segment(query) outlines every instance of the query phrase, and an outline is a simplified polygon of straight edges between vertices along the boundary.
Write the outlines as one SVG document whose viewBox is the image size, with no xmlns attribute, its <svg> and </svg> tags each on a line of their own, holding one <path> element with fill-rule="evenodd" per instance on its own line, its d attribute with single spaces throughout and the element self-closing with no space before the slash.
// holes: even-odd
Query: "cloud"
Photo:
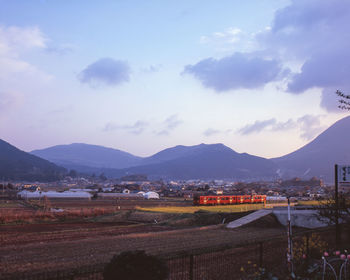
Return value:
<svg viewBox="0 0 350 280">
<path fill-rule="evenodd" d="M 141 72 L 149 74 L 151 73 L 155 73 L 159 71 L 161 71 L 159 70 L 163 67 L 162 66 L 161 64 L 156 64 L 158 65 L 151 65 L 147 67 L 141 68 Z"/>
<path fill-rule="evenodd" d="M 20 53 L 26 50 L 34 48 L 45 48 L 46 46 L 47 39 L 38 27 L 30 27 L 4 26 L 0 26 L 0 55 L 3 56 L 18 57 Z"/>
<path fill-rule="evenodd" d="M 61 44 L 59 45 L 51 45 L 46 47 L 45 51 L 50 54 L 62 55 L 66 55 L 72 53 L 76 48 L 77 47 L 71 44 Z"/>
<path fill-rule="evenodd" d="M 205 44 L 213 42 L 222 41 L 226 43 L 235 43 L 241 40 L 241 37 L 243 33 L 241 29 L 231 27 L 222 32 L 215 32 L 209 36 L 202 36 L 200 39 L 200 43 Z"/>
<path fill-rule="evenodd" d="M 119 60 L 115 60 L 111 58 L 102 58 L 93 63 L 89 65 L 78 75 L 78 79 L 79 79 L 81 83 L 86 83 L 93 87 L 101 85 L 114 86 L 119 85 L 125 82 L 128 82 L 130 77 L 130 68 L 127 62 Z"/>
<path fill-rule="evenodd" d="M 299 94 L 311 88 L 322 88 L 322 97 L 321 106 L 330 111 L 338 110 L 334 93 L 338 89 L 350 89 L 350 79 L 348 78 L 350 70 L 350 56 L 349 52 L 350 44 L 350 34 L 347 27 L 350 26 L 350 2 L 346 0 L 324 1 L 310 0 L 306 1 L 300 0 L 294 0 L 286 7 L 277 11 L 270 34 L 265 34 L 264 42 L 268 42 L 270 48 L 274 49 L 283 53 L 285 59 L 291 57 L 302 62 L 300 72 L 294 74 L 291 79 L 288 85 L 288 91 L 294 94 Z"/>
<path fill-rule="evenodd" d="M 107 123 L 104 128 L 103 130 L 106 132 L 118 130 L 124 130 L 130 133 L 138 135 L 142 133 L 149 124 L 146 122 L 139 120 L 134 123 L 135 124 L 129 125 L 121 125 L 111 122 Z"/>
<path fill-rule="evenodd" d="M 292 129 L 296 127 L 297 126 L 295 122 L 291 119 L 290 119 L 285 122 L 278 122 L 276 121 L 271 128 L 272 131 L 283 131 Z"/>
<path fill-rule="evenodd" d="M 164 122 L 164 124 L 168 130 L 172 130 L 179 126 L 179 125 L 183 123 L 183 121 L 179 119 L 177 115 L 175 114 L 176 115 L 172 115 L 167 118 Z"/>
<path fill-rule="evenodd" d="M 222 131 L 216 129 L 210 128 L 209 128 L 203 132 L 203 135 L 209 137 L 213 135 L 216 135 L 222 133 Z"/>
<path fill-rule="evenodd" d="M 320 120 L 322 116 L 320 115 L 314 116 L 310 115 L 306 115 L 302 117 L 300 117 L 297 121 L 297 122 L 301 131 L 301 138 L 305 139 L 306 140 L 310 140 L 312 139 L 325 129 L 325 127 L 321 126 L 321 122 Z"/>
<path fill-rule="evenodd" d="M 253 123 L 254 124 L 249 124 L 245 126 L 238 130 L 239 133 L 243 135 L 247 135 L 249 134 L 256 133 L 260 132 L 266 128 L 275 124 L 276 124 L 276 119 L 273 118 L 271 119 L 260 121 L 258 120 Z"/>
<path fill-rule="evenodd" d="M 324 115 L 305 115 L 295 120 L 291 119 L 284 122 L 279 122 L 274 118 L 266 120 L 261 120 L 263 121 L 258 120 L 251 124 L 245 126 L 238 130 L 238 133 L 242 135 L 247 135 L 255 133 L 258 133 L 262 131 L 269 131 L 273 132 L 280 131 L 284 131 L 294 129 L 298 129 L 300 132 L 300 137 L 306 140 L 310 140 L 319 134 L 325 127 L 321 125 L 321 119 Z"/>
<path fill-rule="evenodd" d="M 23 81 L 27 78 L 32 79 L 37 79 L 43 81 L 49 80 L 51 76 L 44 73 L 28 62 L 23 59 L 22 55 L 34 49 L 44 49 L 47 47 L 46 43 L 48 40 L 38 27 L 27 27 L 5 26 L 0 26 L 0 79 L 5 83 L 16 82 L 17 84 L 19 80 Z"/>
<path fill-rule="evenodd" d="M 280 79 L 284 76 L 280 63 L 276 60 L 261 58 L 238 52 L 230 56 L 220 59 L 208 58 L 201 61 L 194 65 L 187 65 L 184 70 L 184 73 L 191 74 L 201 82 L 205 87 L 214 89 L 215 91 L 219 92 L 243 88 L 253 89 L 261 87 L 270 82 Z"/>
<path fill-rule="evenodd" d="M 252 47 L 244 49 L 245 53 L 239 55 L 245 57 L 253 57 L 257 60 L 253 63 L 248 59 L 237 60 L 236 54 L 217 60 L 210 58 L 199 62 L 193 66 L 187 66 L 184 71 L 189 73 L 202 82 L 204 86 L 220 91 L 238 88 L 255 88 L 266 84 L 281 77 L 276 74 L 287 69 L 293 65 L 293 73 L 288 75 L 284 74 L 281 78 L 287 78 L 287 91 L 291 94 L 301 94 L 307 90 L 317 88 L 321 90 L 321 106 L 329 111 L 338 111 L 335 93 L 337 89 L 349 92 L 350 88 L 350 81 L 349 77 L 350 69 L 350 33 L 347 29 L 350 25 L 350 0 L 291 0 L 289 4 L 275 12 L 271 27 L 247 37 L 242 36 L 244 31 L 232 28 L 232 35 L 225 31 L 202 37 L 201 42 L 206 44 L 215 41 L 228 41 L 227 38 L 232 38 L 233 44 L 242 44 L 243 40 Z M 242 73 L 237 73 L 239 68 L 243 68 Z"/>
<path fill-rule="evenodd" d="M 153 132 L 157 135 L 168 135 L 176 128 L 182 124 L 183 124 L 183 121 L 179 119 L 178 115 L 174 114 L 165 119 L 162 124 L 162 129 L 158 131 L 157 130 Z"/>
<path fill-rule="evenodd" d="M 223 31 L 215 32 L 209 35 L 205 35 L 200 37 L 200 43 L 203 45 L 207 45 L 214 46 L 215 49 L 221 52 L 225 52 L 240 51 L 249 52 L 255 48 L 254 33 L 247 33 L 240 29 L 236 27 L 230 27 Z"/>
</svg>

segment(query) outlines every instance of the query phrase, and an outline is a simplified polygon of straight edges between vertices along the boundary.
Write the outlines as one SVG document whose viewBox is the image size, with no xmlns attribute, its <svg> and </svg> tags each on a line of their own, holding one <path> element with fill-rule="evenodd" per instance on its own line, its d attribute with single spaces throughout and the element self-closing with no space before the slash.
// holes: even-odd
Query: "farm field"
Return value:
<svg viewBox="0 0 350 280">
<path fill-rule="evenodd" d="M 221 226 L 213 226 L 182 229 L 172 229 L 168 227 L 154 225 L 116 224 L 89 225 L 75 224 L 63 224 L 51 226 L 36 225 L 14 226 L 2 226 L 0 246 L 0 257 L 3 264 L 0 268 L 0 273 L 5 274 L 23 271 L 35 271 L 65 269 L 80 266 L 91 265 L 108 262 L 113 255 L 122 251 L 140 249 L 152 254 L 163 255 L 178 253 L 184 251 L 193 250 L 210 247 L 221 246 L 225 244 L 240 244 L 250 241 L 264 239 L 285 233 L 282 227 L 260 228 L 248 227 L 232 230 L 228 230 Z"/>
<path fill-rule="evenodd" d="M 73 200 L 75 199 L 67 200 L 57 199 L 50 201 L 52 207 L 66 209 L 94 208 L 102 207 L 107 208 L 118 208 L 122 210 L 129 210 L 134 209 L 137 207 L 141 207 L 174 206 L 191 206 L 193 201 L 188 200 L 186 201 L 182 199 L 166 199 L 156 200 L 134 199 L 106 199 L 84 200 Z"/>
<path fill-rule="evenodd" d="M 0 207 L 0 213 L 7 217 L 9 213 L 15 214 L 18 220 L 8 222 L 4 220 L 0 226 L 0 275 L 7 275 L 23 271 L 27 272 L 61 270 L 104 263 L 108 262 L 114 254 L 127 250 L 141 249 L 153 254 L 162 255 L 172 254 L 184 251 L 199 249 L 249 241 L 256 239 L 269 237 L 282 233 L 283 229 L 275 227 L 266 230 L 263 235 L 260 230 L 251 229 L 227 230 L 220 224 L 225 216 L 226 222 L 246 215 L 238 211 L 253 210 L 247 206 L 240 209 L 230 206 L 203 207 L 193 207 L 191 201 L 175 199 L 170 201 L 162 200 L 157 201 L 137 200 L 49 200 L 50 207 L 64 210 L 64 212 L 53 213 L 44 211 L 40 201 L 29 202 L 17 201 L 2 202 L 5 207 Z M 161 212 L 137 210 L 140 209 L 156 209 Z M 172 209 L 183 209 L 176 212 Z M 260 207 L 263 205 L 254 205 Z"/>
<path fill-rule="evenodd" d="M 323 200 L 324 201 L 320 200 L 322 201 L 316 200 L 312 200 L 308 201 L 298 201 L 297 205 L 302 206 L 317 206 L 321 205 L 325 203 L 327 203 L 327 201 Z"/>
<path fill-rule="evenodd" d="M 157 207 L 137 207 L 136 209 L 144 211 L 158 212 L 169 213 L 194 213 L 200 210 L 202 210 L 210 212 L 230 212 L 228 213 L 237 212 L 245 212 L 249 211 L 258 210 L 264 208 L 264 204 L 243 204 L 239 205 L 233 205 L 211 206 L 179 206 Z"/>
<path fill-rule="evenodd" d="M 161 200 L 75 200 L 49 200 L 50 207 L 63 210 L 57 213 L 44 210 L 42 202 L 38 201 L 13 201 L 1 203 L 0 212 L 5 216 L 10 213 L 18 215 L 17 220 L 11 221 L 4 220 L 0 226 L 0 260 L 3 265 L 0 266 L 0 275 L 6 276 L 22 272 L 26 273 L 76 269 L 74 268 L 94 266 L 107 263 L 114 255 L 127 250 L 144 250 L 148 253 L 165 256 L 196 250 L 226 246 L 233 246 L 266 239 L 285 234 L 285 230 L 273 220 L 261 223 L 256 223 L 232 230 L 228 230 L 221 223 L 227 223 L 245 215 L 253 210 L 262 208 L 264 204 L 199 207 L 192 205 L 192 201 L 185 201 L 181 199 Z"/>
</svg>

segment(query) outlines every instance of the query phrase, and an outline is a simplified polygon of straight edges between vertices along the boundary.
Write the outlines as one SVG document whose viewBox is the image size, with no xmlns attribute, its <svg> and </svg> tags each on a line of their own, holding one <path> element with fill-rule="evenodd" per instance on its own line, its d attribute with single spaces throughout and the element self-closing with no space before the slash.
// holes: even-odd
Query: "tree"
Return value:
<svg viewBox="0 0 350 280">
<path fill-rule="evenodd" d="M 346 110 L 350 110 L 350 95 L 347 95 L 342 92 L 343 91 L 338 90 L 337 89 L 336 94 L 341 98 L 338 100 L 340 104 L 338 107 L 341 109 Z"/>
<path fill-rule="evenodd" d="M 143 251 L 139 250 L 135 251 L 127 251 L 114 256 L 109 264 L 107 264 L 104 270 L 103 275 L 103 280 L 115 280 L 119 279 L 128 280 L 163 280 L 167 279 L 168 275 L 168 270 L 167 266 L 164 261 L 154 256 L 148 255 Z"/>
</svg>

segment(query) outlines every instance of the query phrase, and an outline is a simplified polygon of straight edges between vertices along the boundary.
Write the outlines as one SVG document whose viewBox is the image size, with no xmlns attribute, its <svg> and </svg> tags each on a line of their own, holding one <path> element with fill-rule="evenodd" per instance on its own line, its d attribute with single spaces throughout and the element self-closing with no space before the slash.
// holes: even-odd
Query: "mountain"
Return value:
<svg viewBox="0 0 350 280">
<path fill-rule="evenodd" d="M 285 177 L 292 177 L 296 176 L 309 178 L 313 176 L 319 177 L 327 182 L 333 182 L 334 178 L 334 164 L 345 164 L 350 165 L 350 116 L 338 121 L 305 146 L 291 153 L 281 157 L 272 159 L 280 168 L 280 173 Z"/>
<path fill-rule="evenodd" d="M 149 157 L 141 158 L 119 150 L 92 145 L 82 144 L 72 144 L 68 145 L 60 145 L 41 150 L 32 151 L 31 153 L 46 159 L 70 169 L 75 169 L 80 172 L 93 173 L 97 174 L 104 173 L 109 177 L 120 177 L 135 174 L 144 174 L 152 178 L 177 179 L 213 179 L 234 178 L 238 179 L 271 178 L 276 176 L 277 167 L 272 161 L 244 153 L 240 154 L 227 147 L 222 144 L 213 144 L 209 145 L 203 144 L 192 146 L 177 146 L 163 150 Z"/>
<path fill-rule="evenodd" d="M 0 178 L 4 180 L 13 180 L 36 181 L 51 181 L 58 180 L 66 171 L 64 168 L 56 166 L 56 165 L 48 161 L 20 150 L 8 143 L 0 139 Z"/>
<path fill-rule="evenodd" d="M 78 143 L 67 145 L 60 145 L 51 147 L 44 149 L 31 151 L 31 154 L 38 156 L 55 163 L 55 164 L 63 166 L 69 169 L 75 169 L 81 172 L 95 172 L 101 169 L 119 169 L 137 165 L 139 164 L 142 158 L 116 149 L 108 148 L 101 146 Z"/>
<path fill-rule="evenodd" d="M 301 177 L 308 178 L 317 177 L 329 182 L 333 182 L 334 164 L 350 164 L 350 122 L 350 116 L 340 120 L 333 125 L 308 144 L 294 152 L 278 158 L 268 159 L 254 156 L 244 153 L 238 153 L 222 144 L 213 144 L 209 145 L 203 144 L 192 146 L 177 146 L 163 150 L 149 157 L 141 158 L 122 151 L 93 145 L 81 144 L 62 145 L 31 152 L 34 154 L 70 169 L 74 169 L 83 172 L 99 174 L 103 172 L 110 177 L 120 177 L 132 174 L 145 174 L 151 178 L 180 179 L 267 179 L 276 177 L 277 172 L 282 178 Z"/>
<path fill-rule="evenodd" d="M 271 178 L 276 176 L 277 167 L 272 161 L 259 157 L 254 156 L 244 153 L 238 153 L 222 144 L 202 144 L 194 146 L 178 146 L 164 150 L 150 157 L 143 160 L 144 165 L 129 168 L 118 171 L 115 175 L 145 174 L 152 178 L 175 179 L 245 179 L 249 180 L 265 178 Z"/>
<path fill-rule="evenodd" d="M 198 153 L 203 152 L 211 145 L 199 144 L 201 145 L 188 146 L 180 145 L 173 147 L 165 149 L 149 157 L 145 158 L 141 161 L 141 165 L 145 165 L 159 163 L 163 162 L 177 159 L 182 157 L 186 157 Z M 217 144 L 217 149 L 220 145 L 221 144 Z"/>
</svg>

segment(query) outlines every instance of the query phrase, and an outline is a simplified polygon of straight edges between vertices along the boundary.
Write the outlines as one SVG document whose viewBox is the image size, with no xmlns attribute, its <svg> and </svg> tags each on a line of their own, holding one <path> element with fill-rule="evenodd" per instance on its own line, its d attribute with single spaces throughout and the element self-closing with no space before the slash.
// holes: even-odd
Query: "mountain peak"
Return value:
<svg viewBox="0 0 350 280">
<path fill-rule="evenodd" d="M 299 176 L 306 173 L 308 177 L 313 176 L 326 180 L 328 182 L 333 182 L 334 173 L 334 164 L 350 164 L 350 147 L 348 144 L 350 141 L 350 116 L 348 116 L 339 120 L 323 132 L 312 141 L 301 148 L 291 153 L 281 157 L 272 159 L 275 162 L 282 168 L 286 176 L 291 177 Z"/>
</svg>

